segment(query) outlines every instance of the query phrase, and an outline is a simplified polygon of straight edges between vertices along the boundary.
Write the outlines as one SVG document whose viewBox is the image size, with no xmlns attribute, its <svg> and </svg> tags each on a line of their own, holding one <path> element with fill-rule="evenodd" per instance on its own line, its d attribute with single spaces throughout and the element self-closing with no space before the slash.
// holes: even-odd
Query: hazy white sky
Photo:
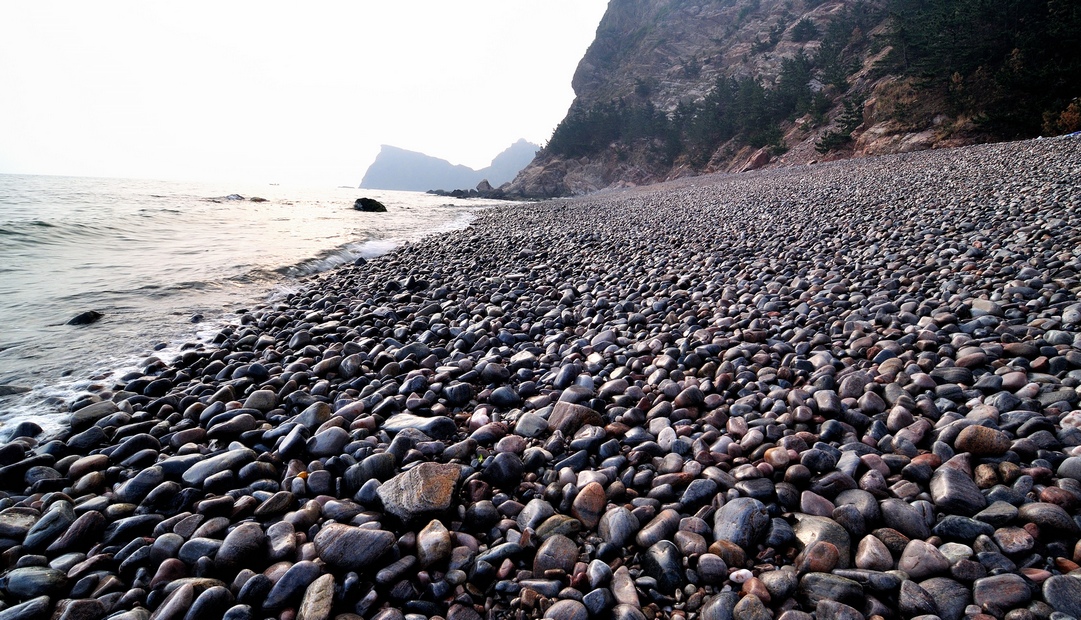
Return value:
<svg viewBox="0 0 1081 620">
<path fill-rule="evenodd" d="M 356 185 L 384 143 L 479 168 L 520 137 L 543 145 L 573 99 L 570 79 L 595 32 L 608 0 L 356 0 L 352 2 L 111 2 L 6 0 L 0 3 L 0 172 L 200 180 L 256 180 L 269 182 Z"/>
</svg>

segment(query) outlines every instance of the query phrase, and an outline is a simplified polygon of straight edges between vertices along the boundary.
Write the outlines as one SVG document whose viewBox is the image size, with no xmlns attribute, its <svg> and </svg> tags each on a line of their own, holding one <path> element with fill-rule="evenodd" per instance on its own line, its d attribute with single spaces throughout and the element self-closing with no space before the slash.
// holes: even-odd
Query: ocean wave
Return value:
<svg viewBox="0 0 1081 620">
<path fill-rule="evenodd" d="M 68 379 L 108 375 L 104 371 L 129 367 L 134 360 L 153 354 L 162 342 L 189 342 L 195 330 L 203 331 L 217 317 L 227 322 L 235 318 L 229 309 L 255 307 L 271 297 L 304 287 L 303 277 L 390 252 L 399 242 L 462 226 L 481 204 L 456 205 L 419 193 L 389 193 L 386 198 L 395 209 L 382 217 L 359 218 L 352 208 L 352 192 L 321 190 L 290 196 L 277 189 L 267 194 L 268 203 L 254 205 L 246 201 L 231 208 L 209 202 L 207 196 L 225 196 L 233 189 L 217 185 L 105 180 L 0 177 L 0 265 L 17 272 L 0 275 L 0 313 L 7 327 L 0 357 L 0 382 L 12 380 L 35 388 L 32 393 L 0 406 L 0 424 L 19 414 L 53 416 L 60 404 L 79 397 L 85 386 Z M 86 329 L 63 325 L 71 317 L 90 308 L 106 314 L 106 319 Z M 266 188 L 236 187 L 243 196 L 258 195 Z M 189 319 L 196 313 L 207 318 L 195 328 Z M 5 182 L 17 190 L 5 192 Z"/>
<path fill-rule="evenodd" d="M 133 225 L 129 229 L 115 223 L 105 222 L 84 222 L 80 221 L 60 222 L 32 219 L 34 220 L 8 221 L 0 231 L 0 235 L 8 237 L 10 241 L 26 244 L 58 245 L 89 238 L 102 239 L 128 234 L 137 234 L 140 228 Z"/>
<path fill-rule="evenodd" d="M 358 243 L 352 243 L 319 253 L 317 256 L 301 261 L 295 264 L 282 267 L 275 270 L 283 276 L 297 278 L 323 272 L 355 261 L 359 258 L 369 259 L 388 253 L 400 244 L 397 239 L 373 239 Z"/>
</svg>

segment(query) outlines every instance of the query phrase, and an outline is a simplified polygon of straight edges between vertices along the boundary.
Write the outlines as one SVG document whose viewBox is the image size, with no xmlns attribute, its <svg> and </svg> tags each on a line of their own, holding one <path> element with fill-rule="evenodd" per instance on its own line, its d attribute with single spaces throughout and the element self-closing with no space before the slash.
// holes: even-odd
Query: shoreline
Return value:
<svg viewBox="0 0 1081 620">
<path fill-rule="evenodd" d="M 491 202 L 467 205 L 462 201 L 440 201 L 418 194 L 388 192 L 396 212 L 382 218 L 366 217 L 329 204 L 327 198 L 342 191 L 330 190 L 324 195 L 281 197 L 263 205 L 231 204 L 221 210 L 219 221 L 232 222 L 255 209 L 266 215 L 268 231 L 287 227 L 284 219 L 302 210 L 312 212 L 311 225 L 261 255 L 253 254 L 250 262 L 238 252 L 209 249 L 229 243 L 228 235 L 204 234 L 199 226 L 206 223 L 207 213 L 195 210 L 190 229 L 172 228 L 179 239 L 203 238 L 212 258 L 201 266 L 184 242 L 160 244 L 163 256 L 179 250 L 179 266 L 158 273 L 150 267 L 124 266 L 122 252 L 105 253 L 74 290 L 25 284 L 45 261 L 26 257 L 34 247 L 24 239 L 24 250 L 7 249 L 19 277 L 6 283 L 7 300 L 0 311 L 12 324 L 0 344 L 0 438 L 18 421 L 32 420 L 45 427 L 57 428 L 69 404 L 82 397 L 85 386 L 114 382 L 150 356 L 168 361 L 180 353 L 172 349 L 191 345 L 207 327 L 194 325 L 195 321 L 226 322 L 239 317 L 234 311 L 273 303 L 274 286 L 291 287 L 297 278 L 386 252 L 403 239 L 419 238 L 421 232 L 466 226 L 474 213 Z M 129 211 L 166 213 L 146 224 L 161 238 L 172 225 L 171 213 L 208 208 L 198 189 L 211 190 L 215 187 L 180 187 L 189 191 L 167 206 L 138 203 L 142 195 L 168 195 L 171 185 L 149 182 L 134 192 L 129 181 L 103 187 L 94 180 L 79 205 L 84 212 L 109 210 L 111 203 L 131 195 Z M 103 321 L 85 329 L 62 324 L 77 313 L 93 309 L 106 315 Z M 66 233 L 46 238 L 55 244 L 52 254 L 62 254 L 79 239 Z M 63 193 L 54 187 L 31 186 L 36 200 L 47 204 L 49 196 Z M 326 242 L 303 234 L 303 230 L 329 225 L 343 233 L 320 232 Z M 53 279 L 82 276 L 65 261 Z M 27 220 L 28 208 L 12 216 L 12 221 Z M 107 264 L 118 270 L 114 280 L 107 279 Z M 47 210 L 41 217 L 55 224 L 55 213 Z M 83 214 L 83 219 L 94 222 L 107 218 Z M 137 232 L 118 227 L 126 236 Z M 240 247 L 246 242 L 240 238 L 232 243 Z M 376 229 L 382 222 L 389 230 Z M 55 225 L 41 230 L 60 230 Z M 26 285 L 26 296 L 18 293 Z"/>
<path fill-rule="evenodd" d="M 1081 498 L 1081 304 L 1081 153 L 1074 138 L 1055 138 L 691 179 L 591 196 L 484 209 L 467 227 L 404 244 L 378 258 L 299 279 L 301 288 L 221 329 L 214 343 L 143 370 L 142 394 L 109 392 L 71 414 L 70 430 L 54 438 L 10 438 L 0 449 L 0 620 L 58 616 L 136 620 L 196 617 L 402 620 L 413 615 L 459 620 L 511 617 L 744 620 L 923 616 L 1044 620 L 1055 610 L 1081 617 Z"/>
</svg>

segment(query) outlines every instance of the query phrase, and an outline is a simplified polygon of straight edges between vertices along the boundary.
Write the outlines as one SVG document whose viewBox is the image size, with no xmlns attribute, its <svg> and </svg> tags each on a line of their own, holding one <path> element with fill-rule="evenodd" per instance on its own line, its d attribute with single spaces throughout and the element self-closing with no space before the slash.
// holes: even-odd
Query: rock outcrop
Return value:
<svg viewBox="0 0 1081 620">
<path fill-rule="evenodd" d="M 387 210 L 386 206 L 378 200 L 367 197 L 357 198 L 354 204 L 354 209 L 365 212 L 386 212 Z"/>
<path fill-rule="evenodd" d="M 455 165 L 446 160 L 384 144 L 376 159 L 365 173 L 359 188 L 414 191 L 426 191 L 434 189 L 452 190 L 462 188 L 473 188 L 482 180 L 486 180 L 496 187 L 511 181 L 519 171 L 531 161 L 540 147 L 521 138 L 494 158 L 490 166 L 478 170 L 462 165 Z"/>
<path fill-rule="evenodd" d="M 1046 50 L 1023 33 L 1076 28 L 1074 16 L 1063 27 L 1048 22 L 1047 9 L 1033 8 L 1027 15 L 1035 26 L 1004 22 L 967 24 L 982 19 L 954 11 L 944 17 L 933 13 L 951 10 L 947 3 L 928 2 L 909 20 L 925 20 L 913 26 L 913 46 L 935 40 L 934 54 L 950 44 L 934 20 L 949 19 L 973 58 L 956 73 L 931 60 L 928 46 L 919 60 L 935 80 L 918 78 L 909 50 L 890 45 L 898 39 L 898 13 L 881 0 L 798 0 L 791 2 L 676 0 L 627 0 L 610 3 L 591 45 L 577 67 L 572 83 L 576 96 L 564 122 L 590 133 L 556 145 L 560 130 L 505 190 L 509 197 L 541 197 L 579 195 L 605 189 L 647 184 L 710 172 L 736 172 L 834 159 L 928 149 L 1081 130 L 1081 101 L 1074 90 L 1059 91 L 1033 77 L 1047 63 L 1023 65 L 1028 57 L 1053 57 L 1065 76 L 1081 75 L 1081 53 Z M 991 127 L 983 110 L 997 104 L 1001 116 L 1020 116 L 1023 90 L 1003 94 L 1000 77 L 1012 68 L 1029 90 L 1042 91 L 1045 129 L 1041 133 L 1038 107 L 1021 125 Z M 1005 41 L 997 45 L 973 42 L 977 24 Z M 709 106 L 717 85 L 730 84 L 732 100 Z M 737 125 L 736 129 L 717 127 L 718 109 Z M 1009 49 L 1029 45 L 1028 54 Z M 788 93 L 769 99 L 784 88 Z"/>
</svg>

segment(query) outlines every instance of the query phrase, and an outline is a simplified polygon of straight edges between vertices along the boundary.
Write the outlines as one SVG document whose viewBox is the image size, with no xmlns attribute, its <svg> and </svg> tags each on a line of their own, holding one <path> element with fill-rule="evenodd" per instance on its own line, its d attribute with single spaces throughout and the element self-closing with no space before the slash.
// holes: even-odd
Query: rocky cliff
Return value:
<svg viewBox="0 0 1081 620">
<path fill-rule="evenodd" d="M 490 166 L 478 170 L 462 165 L 455 165 L 446 160 L 384 144 L 376 159 L 366 172 L 360 185 L 360 188 L 414 191 L 467 189 L 475 188 L 481 181 L 487 180 L 494 188 L 507 183 L 532 160 L 540 147 L 521 138 L 494 158 Z"/>
<path fill-rule="evenodd" d="M 1060 0 L 1037 0 L 1023 9 L 1003 0 L 933 0 L 612 0 L 572 81 L 577 98 L 547 145 L 510 185 L 510 193 L 525 196 L 575 195 L 612 187 L 637 185 L 708 172 L 740 170 L 1065 132 L 1081 129 L 1081 86 L 1081 44 L 1066 52 L 1061 41 L 1076 42 L 1081 25 L 1081 9 Z"/>
</svg>

